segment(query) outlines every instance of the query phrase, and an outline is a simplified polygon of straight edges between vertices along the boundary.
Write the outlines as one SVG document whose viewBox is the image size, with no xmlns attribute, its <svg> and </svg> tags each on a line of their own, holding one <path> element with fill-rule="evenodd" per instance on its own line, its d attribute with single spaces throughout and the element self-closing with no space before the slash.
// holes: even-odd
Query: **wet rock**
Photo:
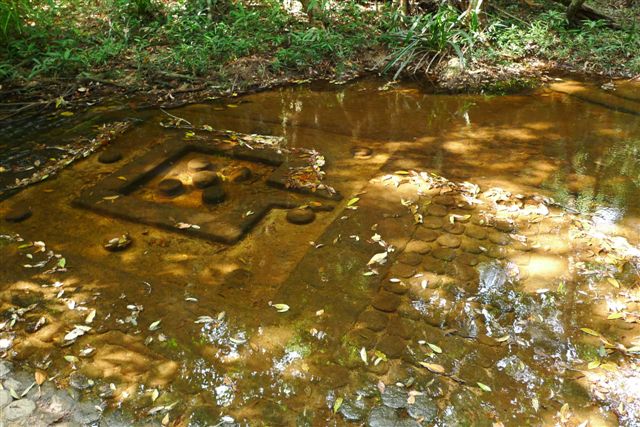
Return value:
<svg viewBox="0 0 640 427">
<path fill-rule="evenodd" d="M 478 256 L 472 254 L 466 253 L 465 253 L 458 256 L 457 261 L 465 265 L 471 266 L 475 266 L 479 263 L 479 259 Z"/>
<path fill-rule="evenodd" d="M 69 377 L 69 385 L 74 388 L 78 390 L 84 390 L 93 386 L 93 382 L 89 380 L 86 376 L 75 370 Z"/>
<path fill-rule="evenodd" d="M 484 228 L 476 226 L 468 226 L 470 227 L 466 227 L 465 234 L 470 237 L 474 239 L 481 240 L 485 239 L 487 236 L 487 232 Z"/>
<path fill-rule="evenodd" d="M 426 213 L 429 215 L 438 217 L 442 217 L 447 216 L 448 212 L 447 208 L 441 205 L 436 204 L 432 204 L 427 208 Z"/>
<path fill-rule="evenodd" d="M 9 222 L 18 223 L 23 221 L 31 217 L 32 211 L 28 207 L 24 206 L 16 206 L 9 211 L 4 217 L 5 220 Z"/>
<path fill-rule="evenodd" d="M 448 234 L 444 234 L 437 239 L 436 242 L 442 246 L 448 248 L 454 248 L 452 249 L 458 248 L 461 244 L 461 239 L 458 237 L 454 235 Z M 434 252 L 434 257 L 435 255 L 435 250 Z"/>
<path fill-rule="evenodd" d="M 385 406 L 382 406 L 375 408 L 371 411 L 367 420 L 367 427 L 418 427 L 419 425 L 417 422 L 411 419 L 404 418 L 400 418 L 396 410 Z"/>
<path fill-rule="evenodd" d="M 96 405 L 90 402 L 82 402 L 77 405 L 76 409 L 72 413 L 73 420 L 82 425 L 91 425 L 99 420 L 101 416 L 101 412 L 96 408 Z"/>
<path fill-rule="evenodd" d="M 5 389 L 1 390 L 0 391 L 0 410 L 10 404 L 13 400 L 13 399 L 9 391 Z"/>
<path fill-rule="evenodd" d="M 484 252 L 483 248 L 481 244 L 474 240 L 468 239 L 464 239 L 461 244 L 461 249 L 471 254 L 481 254 Z"/>
<path fill-rule="evenodd" d="M 494 227 L 499 231 L 506 233 L 511 233 L 515 231 L 516 229 L 516 225 L 510 221 L 505 219 L 500 219 L 495 221 Z"/>
<path fill-rule="evenodd" d="M 420 419 L 423 425 L 428 425 L 432 423 L 435 419 L 437 415 L 438 408 L 435 402 L 430 398 L 424 395 L 420 395 L 415 397 L 415 402 L 407 406 L 407 411 L 409 416 L 417 420 Z"/>
<path fill-rule="evenodd" d="M 173 197 L 179 195 L 183 190 L 183 186 L 182 182 L 178 179 L 169 178 L 163 180 L 158 183 L 158 191 L 161 195 L 169 197 Z"/>
<path fill-rule="evenodd" d="M 404 340 L 398 336 L 394 335 L 387 334 L 382 337 L 378 342 L 376 346 L 377 349 L 385 354 L 389 358 L 399 358 L 405 350 L 406 344 Z"/>
<path fill-rule="evenodd" d="M 370 148 L 366 147 L 356 146 L 351 149 L 351 153 L 355 159 L 363 160 L 370 159 L 372 156 L 372 151 Z"/>
<path fill-rule="evenodd" d="M 434 203 L 448 207 L 452 207 L 456 205 L 456 201 L 454 197 L 446 195 L 439 195 L 432 198 L 433 202 Z"/>
<path fill-rule="evenodd" d="M 458 235 L 462 234 L 465 230 L 465 226 L 464 225 L 457 222 L 453 223 L 446 223 L 443 227 L 444 231 L 449 232 L 447 233 Z"/>
<path fill-rule="evenodd" d="M 217 204 L 221 203 L 225 200 L 226 196 L 224 189 L 220 186 L 212 186 L 205 189 L 202 193 L 202 201 L 206 204 Z"/>
<path fill-rule="evenodd" d="M 240 168 L 235 170 L 227 176 L 231 182 L 237 183 L 244 182 L 250 179 L 253 175 L 251 169 L 250 169 L 246 167 L 242 167 Z"/>
<path fill-rule="evenodd" d="M 499 246 L 491 246 L 488 251 L 487 254 L 488 257 L 496 259 L 502 259 L 506 258 L 507 254 L 507 250 L 505 247 Z"/>
<path fill-rule="evenodd" d="M 407 406 L 408 392 L 403 388 L 393 385 L 391 386 L 387 386 L 381 394 L 381 398 L 383 405 L 395 409 L 405 408 Z"/>
<path fill-rule="evenodd" d="M 350 339 L 359 347 L 363 346 L 367 348 L 371 348 L 376 344 L 377 336 L 375 332 L 369 329 L 365 328 L 359 328 L 353 330 L 349 332 Z"/>
<path fill-rule="evenodd" d="M 400 304 L 401 300 L 399 296 L 389 292 L 382 291 L 377 294 L 372 303 L 372 306 L 377 309 L 384 312 L 394 312 Z"/>
<path fill-rule="evenodd" d="M 386 326 L 388 322 L 388 316 L 380 311 L 371 309 L 367 309 L 361 313 L 359 317 L 359 321 L 363 323 L 367 328 L 377 332 L 383 330 Z"/>
<path fill-rule="evenodd" d="M 448 248 L 438 248 L 433 251 L 432 254 L 437 259 L 445 261 L 449 261 L 453 260 L 456 256 L 456 252 L 452 249 Z"/>
<path fill-rule="evenodd" d="M 122 159 L 123 157 L 122 153 L 116 150 L 106 150 L 102 152 L 99 154 L 98 158 L 99 163 L 108 164 L 114 163 Z"/>
<path fill-rule="evenodd" d="M 220 177 L 217 173 L 212 171 L 205 170 L 201 171 L 195 173 L 192 177 L 192 184 L 197 188 L 202 189 L 218 183 L 221 181 Z"/>
<path fill-rule="evenodd" d="M 423 219 L 423 223 L 422 225 L 427 228 L 433 230 L 442 228 L 442 227 L 444 223 L 442 218 L 441 217 L 431 216 L 425 216 Z"/>
<path fill-rule="evenodd" d="M 366 409 L 364 401 L 361 399 L 355 401 L 345 400 L 340 407 L 339 412 L 346 420 L 353 421 L 360 421 L 364 419 L 366 415 Z"/>
<path fill-rule="evenodd" d="M 58 416 L 62 418 L 70 414 L 74 410 L 76 403 L 73 398 L 69 395 L 67 391 L 61 390 L 57 390 L 51 395 L 46 396 L 38 400 L 38 406 L 41 411 L 50 414 Z"/>
<path fill-rule="evenodd" d="M 16 422 L 27 417 L 33 413 L 36 408 L 36 404 L 32 400 L 28 399 L 20 399 L 10 403 L 3 409 L 4 417 L 7 421 L 14 421 Z"/>
<path fill-rule="evenodd" d="M 113 389 L 111 388 L 109 384 L 100 384 L 97 389 L 98 395 L 99 396 L 104 399 L 108 399 L 113 397 L 115 393 Z"/>
<path fill-rule="evenodd" d="M 416 274 L 416 269 L 412 266 L 407 264 L 399 263 L 395 263 L 391 268 L 389 272 L 389 276 L 396 278 L 410 278 Z"/>
<path fill-rule="evenodd" d="M 120 236 L 112 237 L 105 239 L 103 246 L 106 250 L 112 252 L 116 252 L 124 250 L 131 246 L 132 240 L 129 234 L 125 233 Z"/>
<path fill-rule="evenodd" d="M 287 221 L 293 224 L 303 225 L 308 224 L 314 221 L 316 217 L 316 215 L 314 211 L 310 209 L 306 208 L 295 208 L 297 209 L 292 209 L 288 211 L 286 217 Z"/>
<path fill-rule="evenodd" d="M 387 281 L 386 283 L 385 281 L 383 288 L 388 291 L 396 294 L 401 295 L 405 294 L 409 289 L 404 283 L 400 282 L 393 282 Z"/>
<path fill-rule="evenodd" d="M 432 248 L 431 244 L 421 240 L 413 240 L 408 242 L 405 248 L 405 252 L 415 252 L 422 255 L 426 254 L 430 252 Z"/>
<path fill-rule="evenodd" d="M 435 241 L 438 237 L 439 235 L 440 234 L 435 231 L 424 227 L 420 227 L 416 230 L 415 237 L 415 238 L 426 242 L 431 242 Z"/>
<path fill-rule="evenodd" d="M 398 336 L 404 339 L 408 339 L 410 336 L 410 329 L 406 321 L 399 317 L 393 317 L 389 322 L 387 326 L 387 330 L 389 334 Z"/>
<path fill-rule="evenodd" d="M 207 158 L 200 157 L 189 160 L 187 164 L 188 170 L 192 172 L 197 172 L 204 171 L 210 168 L 211 167 L 211 163 Z"/>
<path fill-rule="evenodd" d="M 6 361 L 4 360 L 0 360 L 0 379 L 5 379 L 12 370 L 13 366 L 12 366 L 11 362 Z"/>
<path fill-rule="evenodd" d="M 421 263 L 423 258 L 420 254 L 413 252 L 405 252 L 400 256 L 398 260 L 402 263 L 412 266 L 416 266 L 420 264 Z"/>
<path fill-rule="evenodd" d="M 426 271 L 437 274 L 444 274 L 448 271 L 448 267 L 445 262 L 439 259 L 436 259 L 432 257 L 426 257 L 424 262 L 423 267 Z"/>
<path fill-rule="evenodd" d="M 494 232 L 489 234 L 489 239 L 492 243 L 503 246 L 507 245 L 511 242 L 511 238 L 506 234 L 497 232 Z"/>
</svg>

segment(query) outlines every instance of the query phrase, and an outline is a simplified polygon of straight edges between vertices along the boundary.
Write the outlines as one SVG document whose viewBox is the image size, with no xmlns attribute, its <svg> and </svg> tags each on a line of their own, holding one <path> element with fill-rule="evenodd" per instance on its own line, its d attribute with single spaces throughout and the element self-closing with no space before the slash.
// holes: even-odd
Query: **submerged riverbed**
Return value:
<svg viewBox="0 0 640 427">
<path fill-rule="evenodd" d="M 18 425 L 38 425 L 69 421 L 90 425 L 367 425 L 371 426 L 546 425 L 640 425 L 640 326 L 640 85 L 621 81 L 611 86 L 559 79 L 532 93 L 505 96 L 438 95 L 411 83 L 393 85 L 371 78 L 346 85 L 315 83 L 162 111 L 136 111 L 116 103 L 80 114 L 56 114 L 0 135 L 0 181 L 2 192 L 0 232 L 0 344 L 4 362 L 0 372 L 6 394 L 0 395 L 0 418 Z M 194 175 L 205 168 L 219 192 L 203 201 L 203 192 Z M 53 176 L 21 190 L 21 185 L 54 173 L 60 161 L 71 164 Z M 183 183 L 172 193 L 158 187 L 167 178 Z M 292 218 L 291 210 L 304 211 L 305 220 Z"/>
</svg>

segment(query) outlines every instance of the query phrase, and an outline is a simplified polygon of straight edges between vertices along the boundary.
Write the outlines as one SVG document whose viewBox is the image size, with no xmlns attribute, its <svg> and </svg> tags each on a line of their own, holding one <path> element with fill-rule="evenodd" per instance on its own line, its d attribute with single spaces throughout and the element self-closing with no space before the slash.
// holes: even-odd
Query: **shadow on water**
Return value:
<svg viewBox="0 0 640 427">
<path fill-rule="evenodd" d="M 281 136 L 288 161 L 302 148 L 318 150 L 325 158 L 326 181 L 346 197 L 334 210 L 316 210 L 314 222 L 303 226 L 286 221 L 287 210 L 273 209 L 236 244 L 228 246 L 71 207 L 75 197 L 124 165 L 166 142 L 190 138 L 187 131 L 159 127 L 166 115 L 160 112 L 92 112 L 49 130 L 25 133 L 22 139 L 1 141 L 3 173 L 31 173 L 34 148 L 43 163 L 62 135 L 89 134 L 93 125 L 130 116 L 140 119 L 134 128 L 111 144 L 124 160 L 104 165 L 93 156 L 69 166 L 55 178 L 26 189 L 0 203 L 2 217 L 15 206 L 29 206 L 33 216 L 20 223 L 0 223 L 2 343 L 5 358 L 26 371 L 42 368 L 60 388 L 76 388 L 79 373 L 93 382 L 78 393 L 86 400 L 106 405 L 106 414 L 123 413 L 138 420 L 161 420 L 168 412 L 175 425 L 220 425 L 225 422 L 253 425 L 518 425 L 637 425 L 640 409 L 637 394 L 640 305 L 638 262 L 640 121 L 630 111 L 640 90 L 622 83 L 616 95 L 579 82 L 556 83 L 533 94 L 496 97 L 430 94 L 411 84 L 390 86 L 371 78 L 353 84 L 326 88 L 300 86 L 171 110 L 195 126 Z M 131 196 L 174 206 L 199 207 L 200 189 L 174 199 L 157 198 L 158 175 Z M 105 252 L 104 240 L 127 233 L 133 244 L 123 252 Z M 230 200 L 263 197 L 251 181 L 238 184 Z M 299 204 L 314 204 L 314 197 L 270 189 Z M 181 160 L 179 174 L 169 167 L 163 174 L 179 177 L 190 173 Z M 254 168 L 250 162 L 225 159 L 226 165 Z M 353 157 L 354 148 L 371 148 L 371 155 Z M 269 174 L 255 165 L 254 174 Z"/>
</svg>

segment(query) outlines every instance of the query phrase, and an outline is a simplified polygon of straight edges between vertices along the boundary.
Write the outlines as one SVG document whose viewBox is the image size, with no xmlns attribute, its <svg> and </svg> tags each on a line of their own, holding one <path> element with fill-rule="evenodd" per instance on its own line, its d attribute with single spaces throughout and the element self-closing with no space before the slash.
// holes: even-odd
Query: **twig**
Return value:
<svg viewBox="0 0 640 427">
<path fill-rule="evenodd" d="M 188 121 L 185 119 L 174 115 L 161 108 L 160 110 L 165 114 L 179 121 L 177 122 L 179 123 L 183 122 L 187 124 L 191 127 L 193 128 L 193 124 Z"/>
</svg>

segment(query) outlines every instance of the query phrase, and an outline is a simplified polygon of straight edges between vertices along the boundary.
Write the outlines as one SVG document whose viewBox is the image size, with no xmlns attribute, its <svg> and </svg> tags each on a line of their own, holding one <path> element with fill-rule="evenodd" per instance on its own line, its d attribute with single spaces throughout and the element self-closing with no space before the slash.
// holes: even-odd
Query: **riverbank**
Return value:
<svg viewBox="0 0 640 427">
<path fill-rule="evenodd" d="M 612 78 L 633 78 L 640 75 L 640 36 L 636 30 L 640 7 L 612 7 L 607 11 L 620 22 L 618 29 L 608 28 L 603 21 L 587 21 L 577 27 L 568 27 L 562 7 L 552 2 L 511 5 L 500 1 L 488 9 L 482 25 L 463 24 L 455 10 L 440 8 L 421 15 L 409 16 L 371 4 L 338 3 L 315 15 L 314 22 L 294 3 L 285 8 L 279 1 L 247 6 L 240 2 L 230 4 L 228 10 L 213 20 L 199 8 L 189 8 L 176 1 L 154 2 L 149 1 L 104 3 L 77 0 L 49 8 L 35 8 L 25 12 L 28 24 L 4 35 L 4 47 L 0 51 L 0 121 L 15 121 L 45 110 L 66 111 L 85 108 L 112 98 L 125 98 L 136 105 L 169 107 L 315 79 L 343 82 L 367 73 L 381 73 L 391 80 L 403 77 L 413 77 L 431 82 L 446 90 L 470 92 L 505 93 L 536 86 L 551 71 L 563 70 Z M 147 5 L 142 10 L 130 4 Z"/>
</svg>

